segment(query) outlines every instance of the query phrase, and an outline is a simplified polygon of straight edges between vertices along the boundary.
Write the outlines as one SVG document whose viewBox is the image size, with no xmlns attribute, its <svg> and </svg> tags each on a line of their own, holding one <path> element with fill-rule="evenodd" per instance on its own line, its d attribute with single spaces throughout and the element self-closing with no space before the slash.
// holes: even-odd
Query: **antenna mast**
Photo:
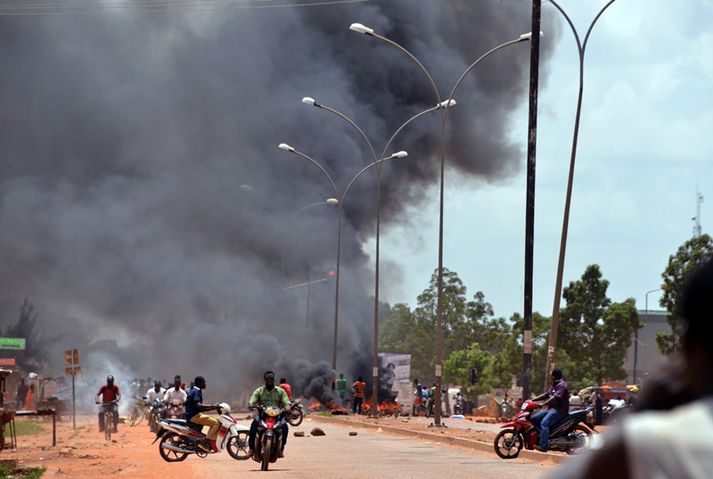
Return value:
<svg viewBox="0 0 713 479">
<path fill-rule="evenodd" d="M 701 224 L 700 219 L 701 221 L 701 205 L 703 201 L 703 196 L 697 188 L 696 195 L 696 215 L 693 219 L 694 222 L 693 233 L 694 238 L 701 236 L 702 232 Z"/>
</svg>

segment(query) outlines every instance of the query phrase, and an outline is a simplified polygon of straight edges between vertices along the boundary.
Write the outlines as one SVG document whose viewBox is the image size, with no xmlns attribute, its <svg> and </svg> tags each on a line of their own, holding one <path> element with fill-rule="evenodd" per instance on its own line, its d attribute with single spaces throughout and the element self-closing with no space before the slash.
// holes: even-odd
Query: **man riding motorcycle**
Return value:
<svg viewBox="0 0 713 479">
<path fill-rule="evenodd" d="M 194 387 L 187 393 L 187 397 L 185 405 L 185 417 L 188 422 L 204 426 L 211 427 L 206 435 L 208 440 L 208 445 L 200 443 L 197 445 L 207 452 L 211 452 L 208 447 L 212 448 L 212 452 L 219 452 L 215 441 L 221 424 L 217 418 L 204 414 L 204 412 L 214 410 L 219 411 L 220 407 L 217 405 L 207 405 L 203 404 L 202 390 L 206 389 L 206 384 L 205 379 L 201 376 L 197 376 L 194 381 Z"/>
<path fill-rule="evenodd" d="M 157 423 L 163 417 L 159 417 L 162 410 L 160 406 L 164 396 L 165 392 L 160 380 L 156 380 L 153 387 L 147 391 L 145 395 L 147 403 L 151 409 L 150 423 Z"/>
<path fill-rule="evenodd" d="M 186 391 L 181 388 L 181 379 L 180 375 L 176 375 L 174 379 L 173 387 L 166 390 L 163 399 L 164 402 L 170 405 L 175 399 L 181 402 L 181 404 L 185 404 L 187 397 Z"/>
<path fill-rule="evenodd" d="M 552 373 L 552 388 L 541 395 L 533 398 L 533 401 L 539 401 L 546 399 L 541 405 L 549 408 L 541 411 L 531 416 L 531 422 L 540 428 L 540 436 L 539 445 L 535 446 L 538 451 L 545 452 L 548 448 L 550 427 L 554 425 L 569 413 L 569 400 L 570 394 L 566 383 L 563 379 L 563 375 L 560 369 L 554 369 Z"/>
<path fill-rule="evenodd" d="M 263 376 L 265 385 L 257 388 L 253 393 L 249 401 L 249 409 L 256 409 L 271 406 L 279 407 L 288 412 L 290 407 L 290 402 L 286 392 L 281 388 L 275 386 L 275 374 L 271 371 L 266 371 Z M 255 417 L 250 427 L 249 438 L 249 450 L 248 454 L 251 458 L 254 453 L 256 436 L 258 425 L 258 417 Z M 285 422 L 282 426 L 282 446 L 279 457 L 284 457 L 284 449 L 286 445 L 289 428 Z"/>
<path fill-rule="evenodd" d="M 107 377 L 106 384 L 101 387 L 96 394 L 95 400 L 99 404 L 99 397 L 101 397 L 102 407 L 101 407 L 98 415 L 99 427 L 99 432 L 103 432 L 105 427 L 104 420 L 104 413 L 107 409 L 111 411 L 113 415 L 113 432 L 117 432 L 118 418 L 119 420 L 118 409 L 116 404 L 121 398 L 121 394 L 119 388 L 114 383 L 114 377 L 110 375 Z"/>
</svg>

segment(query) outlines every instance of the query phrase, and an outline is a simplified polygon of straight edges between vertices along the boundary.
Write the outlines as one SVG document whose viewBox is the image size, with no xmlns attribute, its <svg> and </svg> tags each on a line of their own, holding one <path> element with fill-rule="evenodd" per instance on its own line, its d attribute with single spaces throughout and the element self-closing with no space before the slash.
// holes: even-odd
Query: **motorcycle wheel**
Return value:
<svg viewBox="0 0 713 479">
<path fill-rule="evenodd" d="M 582 439 L 582 445 L 577 448 L 566 450 L 567 454 L 571 454 L 579 450 L 587 447 L 591 444 L 592 436 L 593 434 L 591 430 L 579 424 L 573 427 L 569 435 L 573 435 L 577 436 L 578 440 Z"/>
<path fill-rule="evenodd" d="M 295 427 L 299 426 L 303 421 L 304 415 L 303 411 L 298 408 L 291 411 L 291 415 L 288 421 L 290 425 L 291 425 Z"/>
<path fill-rule="evenodd" d="M 233 459 L 238 460 L 246 460 L 250 458 L 248 454 L 248 444 L 249 444 L 248 440 L 249 436 L 247 432 L 239 432 L 237 435 L 230 437 L 226 447 L 229 454 Z"/>
<path fill-rule="evenodd" d="M 273 448 L 273 437 L 265 437 L 263 440 L 262 455 L 261 470 L 266 471 L 268 470 Z"/>
<path fill-rule="evenodd" d="M 513 459 L 517 458 L 524 445 L 524 441 L 522 435 L 518 433 L 516 433 L 514 429 L 504 429 L 498 433 L 494 441 L 494 448 L 497 455 L 503 459 Z"/>
<path fill-rule="evenodd" d="M 164 448 L 165 444 L 181 447 L 183 442 L 180 436 L 174 433 L 169 433 L 163 437 L 159 444 L 159 451 L 162 458 L 167 462 L 179 462 L 184 460 L 188 457 L 188 453 L 185 453 Z"/>
</svg>

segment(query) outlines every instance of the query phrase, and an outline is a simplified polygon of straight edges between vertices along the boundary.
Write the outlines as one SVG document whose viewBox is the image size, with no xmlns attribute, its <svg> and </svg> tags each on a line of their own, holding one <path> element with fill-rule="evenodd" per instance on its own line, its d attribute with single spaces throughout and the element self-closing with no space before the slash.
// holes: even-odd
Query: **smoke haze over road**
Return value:
<svg viewBox="0 0 713 479">
<path fill-rule="evenodd" d="M 313 165 L 277 150 L 277 143 L 287 142 L 322 162 L 340 186 L 371 160 L 359 137 L 335 117 L 303 105 L 299 99 L 307 95 L 347 113 L 365 128 L 378 150 L 398 126 L 410 116 L 436 104 L 428 85 L 414 64 L 396 50 L 348 30 L 349 23 L 362 22 L 411 48 L 434 73 L 444 96 L 466 66 L 485 51 L 529 30 L 530 5 L 519 1 L 421 0 L 383 0 L 358 4 L 300 8 L 193 11 L 187 8 L 171 13 L 0 17 L 0 252 L 1 310 L 4 324 L 13 321 L 22 299 L 27 296 L 37 307 L 45 334 L 55 339 L 57 361 L 63 348 L 79 347 L 88 352 L 84 369 L 91 370 L 92 350 L 122 363 L 121 369 L 161 377 L 205 375 L 212 391 L 252 387 L 268 368 L 306 386 L 329 373 L 317 362 L 331 358 L 333 280 L 313 285 L 308 319 L 302 287 L 285 292 L 286 285 L 322 278 L 335 265 L 335 211 L 326 205 L 293 214 L 299 207 L 331 196 L 330 188 Z M 492 56 L 462 87 L 450 121 L 449 165 L 466 175 L 489 179 L 512 174 L 523 162 L 523 152 L 509 141 L 511 113 L 526 100 L 528 49 L 525 43 Z M 373 175 L 366 174 L 356 184 L 344 209 L 339 371 L 367 376 L 369 371 L 353 371 L 351 366 L 370 353 L 374 279 L 361 246 L 373 233 Z M 384 169 L 384 223 L 399 222 L 403 207 L 423 201 L 422 190 L 437 179 L 433 150 L 438 129 L 436 114 L 413 125 L 393 147 L 410 151 L 408 159 L 391 161 Z"/>
</svg>

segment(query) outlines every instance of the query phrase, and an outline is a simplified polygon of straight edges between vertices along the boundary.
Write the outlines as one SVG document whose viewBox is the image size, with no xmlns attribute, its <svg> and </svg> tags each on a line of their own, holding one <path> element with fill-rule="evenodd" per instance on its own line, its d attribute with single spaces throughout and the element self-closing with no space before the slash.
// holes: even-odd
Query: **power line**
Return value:
<svg viewBox="0 0 713 479">
<path fill-rule="evenodd" d="M 0 3 L 0 16 L 41 16 L 64 15 L 95 15 L 125 13 L 159 13 L 181 11 L 207 11 L 237 9 L 279 8 L 292 8 L 326 6 L 367 2 L 371 0 L 134 0 L 127 2 L 110 1 L 102 3 L 72 0 L 58 3 Z"/>
</svg>

